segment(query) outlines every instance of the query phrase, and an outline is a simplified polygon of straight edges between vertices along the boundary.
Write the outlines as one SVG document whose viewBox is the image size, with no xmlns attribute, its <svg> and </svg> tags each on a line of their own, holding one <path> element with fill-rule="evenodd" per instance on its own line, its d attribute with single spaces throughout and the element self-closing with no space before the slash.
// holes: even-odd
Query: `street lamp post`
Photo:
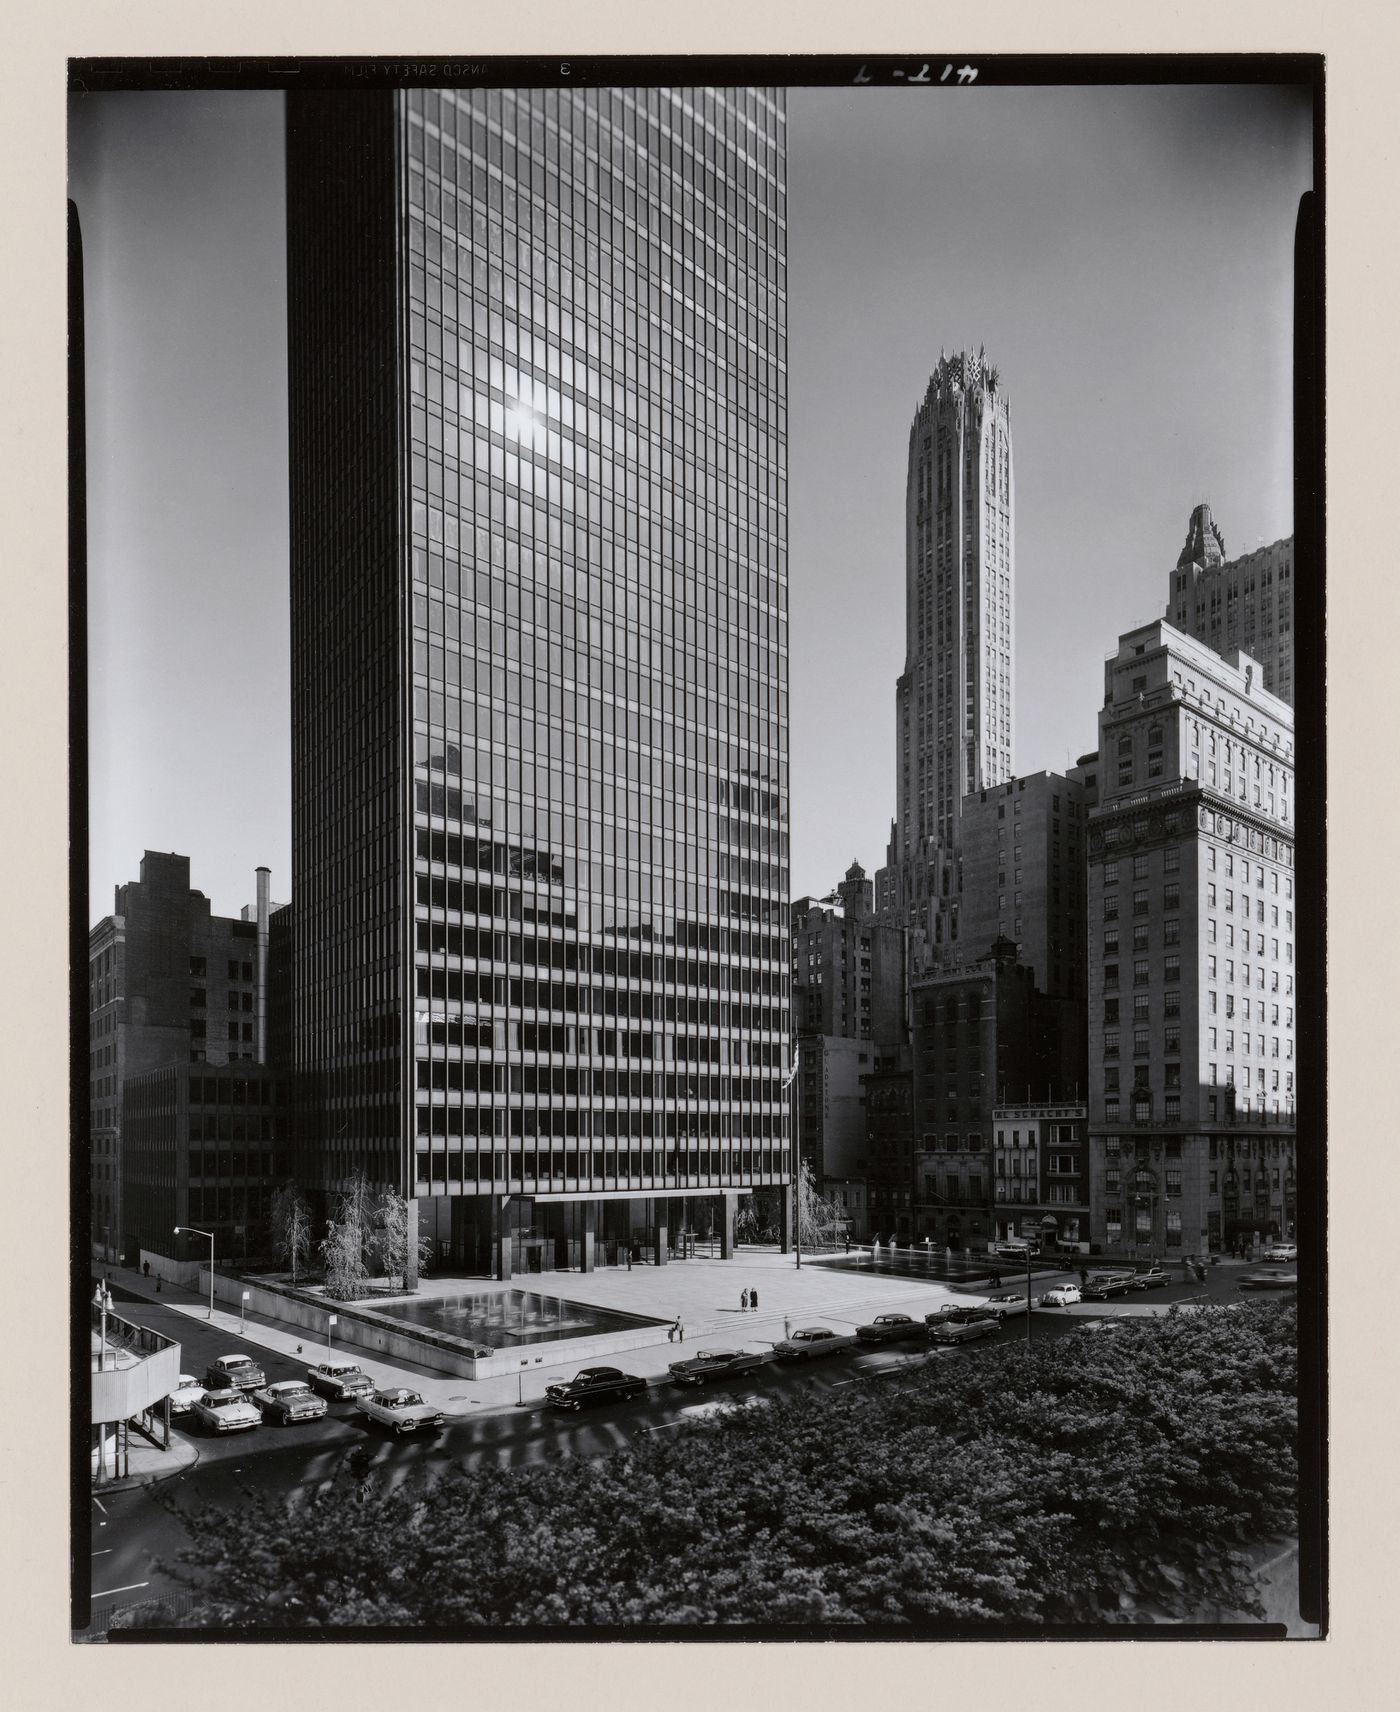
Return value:
<svg viewBox="0 0 1400 1712">
<path fill-rule="evenodd" d="M 98 1282 L 92 1303 L 99 1308 L 100 1318 L 99 1372 L 106 1372 L 107 1333 L 107 1316 L 111 1306 L 110 1290 L 105 1282 Z"/>
<path fill-rule="evenodd" d="M 215 1239 L 213 1233 L 192 1227 L 174 1227 L 174 1234 L 194 1234 L 207 1238 L 210 1244 L 209 1283 L 209 1300 L 208 1319 L 212 1323 L 214 1313 L 214 1277 Z"/>
</svg>

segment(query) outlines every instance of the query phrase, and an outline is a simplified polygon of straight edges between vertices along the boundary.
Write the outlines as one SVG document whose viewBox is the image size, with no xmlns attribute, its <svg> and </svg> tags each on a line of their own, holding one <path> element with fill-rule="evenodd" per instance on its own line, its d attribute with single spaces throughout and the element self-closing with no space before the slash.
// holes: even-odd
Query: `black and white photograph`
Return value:
<svg viewBox="0 0 1400 1712">
<path fill-rule="evenodd" d="M 69 61 L 67 133 L 73 903 L 72 1636 L 74 1643 L 1174 1639 L 1324 1641 L 1327 1631 L 1323 61 L 1320 54 L 1053 58 L 885 53 L 810 59 Z"/>
</svg>

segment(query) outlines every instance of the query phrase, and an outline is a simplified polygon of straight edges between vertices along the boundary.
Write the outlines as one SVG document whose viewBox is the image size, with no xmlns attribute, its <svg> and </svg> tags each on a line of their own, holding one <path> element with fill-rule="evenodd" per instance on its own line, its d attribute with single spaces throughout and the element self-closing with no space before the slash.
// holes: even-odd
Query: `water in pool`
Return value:
<svg viewBox="0 0 1400 1712">
<path fill-rule="evenodd" d="M 493 1350 L 634 1329 L 663 1322 L 643 1316 L 607 1310 L 532 1291 L 515 1290 L 471 1293 L 450 1298 L 375 1307 L 376 1314 Z"/>
</svg>

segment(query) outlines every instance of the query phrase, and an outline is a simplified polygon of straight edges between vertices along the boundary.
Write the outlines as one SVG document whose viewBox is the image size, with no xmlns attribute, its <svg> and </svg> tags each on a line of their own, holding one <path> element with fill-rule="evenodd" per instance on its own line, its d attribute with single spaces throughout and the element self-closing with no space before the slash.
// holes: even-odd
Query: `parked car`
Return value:
<svg viewBox="0 0 1400 1712">
<path fill-rule="evenodd" d="M 1268 1262 L 1296 1262 L 1298 1257 L 1297 1245 L 1288 1243 L 1275 1243 L 1265 1248 L 1260 1255 L 1261 1260 Z"/>
<path fill-rule="evenodd" d="M 855 1333 L 838 1333 L 826 1327 L 811 1327 L 798 1330 L 774 1345 L 775 1356 L 781 1360 L 793 1361 L 812 1359 L 836 1353 L 854 1347 L 856 1340 Z"/>
<path fill-rule="evenodd" d="M 186 1414 L 192 1410 L 194 1404 L 203 1394 L 206 1387 L 196 1376 L 188 1374 L 179 1374 L 175 1389 L 169 1395 L 170 1412 L 172 1416 Z"/>
<path fill-rule="evenodd" d="M 925 1326 L 949 1322 L 960 1323 L 976 1320 L 996 1319 L 995 1312 L 986 1306 L 963 1303 L 945 1303 L 925 1316 Z"/>
<path fill-rule="evenodd" d="M 261 1409 L 265 1418 L 284 1426 L 299 1422 L 320 1419 L 327 1414 L 326 1400 L 314 1393 L 305 1381 L 291 1380 L 272 1383 L 252 1393 L 252 1399 Z"/>
<path fill-rule="evenodd" d="M 357 1365 L 348 1361 L 332 1360 L 307 1369 L 307 1380 L 312 1388 L 334 1401 L 352 1401 L 361 1396 L 371 1393 L 375 1388 L 374 1381 Z"/>
<path fill-rule="evenodd" d="M 1132 1286 L 1133 1274 L 1123 1273 L 1103 1273 L 1090 1277 L 1082 1287 L 1080 1293 L 1080 1299 L 1084 1301 L 1105 1300 L 1126 1294 Z"/>
<path fill-rule="evenodd" d="M 1028 1258 L 1033 1258 L 1039 1255 L 1038 1245 L 1025 1241 L 1018 1241 L 1013 1238 L 995 1243 L 992 1252 L 999 1258 L 1018 1260 L 1024 1264 Z"/>
<path fill-rule="evenodd" d="M 193 1405 L 193 1413 L 204 1427 L 215 1432 L 230 1432 L 259 1426 L 262 1416 L 255 1405 L 236 1386 L 224 1389 L 206 1390 Z"/>
<path fill-rule="evenodd" d="M 1162 1286 L 1171 1282 L 1170 1276 L 1164 1268 L 1155 1265 L 1134 1273 L 1128 1281 L 1128 1289 L 1141 1291 Z"/>
<path fill-rule="evenodd" d="M 421 1394 L 411 1389 L 397 1387 L 373 1392 L 358 1398 L 357 1408 L 364 1416 L 400 1435 L 422 1430 L 434 1430 L 443 1426 L 444 1416 L 440 1408 L 425 1401 Z"/>
<path fill-rule="evenodd" d="M 1027 1313 L 1030 1309 L 1025 1291 L 999 1292 L 989 1297 L 985 1305 L 986 1309 L 995 1315 L 999 1320 Z"/>
<path fill-rule="evenodd" d="M 1298 1277 L 1296 1268 L 1273 1267 L 1255 1269 L 1241 1274 L 1237 1281 L 1240 1289 L 1292 1289 L 1297 1287 Z"/>
<path fill-rule="evenodd" d="M 630 1399 L 645 1392 L 647 1381 L 612 1367 L 594 1367 L 581 1370 L 570 1380 L 546 1385 L 546 1398 L 551 1405 L 576 1411 L 595 1403 Z"/>
<path fill-rule="evenodd" d="M 979 1318 L 960 1320 L 950 1318 L 929 1320 L 927 1333 L 930 1343 L 941 1345 L 956 1345 L 1001 1332 L 1001 1322 L 998 1317 L 988 1315 Z"/>
<path fill-rule="evenodd" d="M 209 1365 L 206 1375 L 206 1387 L 215 1390 L 233 1387 L 243 1391 L 251 1391 L 267 1385 L 266 1376 L 261 1366 L 250 1357 L 238 1354 L 219 1357 Z"/>
<path fill-rule="evenodd" d="M 698 1386 L 754 1369 L 763 1363 L 765 1357 L 752 1351 L 701 1350 L 691 1358 L 671 1363 L 669 1369 L 672 1379 L 678 1383 Z"/>
<path fill-rule="evenodd" d="M 856 1336 L 859 1343 L 878 1344 L 899 1341 L 924 1335 L 924 1325 L 907 1314 L 899 1313 L 887 1313 L 876 1316 L 873 1321 L 857 1328 Z"/>
<path fill-rule="evenodd" d="M 1044 1307 L 1068 1306 L 1080 1303 L 1083 1297 L 1080 1287 L 1071 1283 L 1053 1287 L 1043 1292 L 1039 1298 L 1039 1304 Z"/>
</svg>

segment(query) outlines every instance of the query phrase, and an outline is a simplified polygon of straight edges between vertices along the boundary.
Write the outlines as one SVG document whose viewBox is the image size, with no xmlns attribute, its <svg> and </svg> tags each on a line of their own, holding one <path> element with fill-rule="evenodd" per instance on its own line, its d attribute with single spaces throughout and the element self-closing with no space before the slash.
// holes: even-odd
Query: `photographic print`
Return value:
<svg viewBox="0 0 1400 1712">
<path fill-rule="evenodd" d="M 1322 1636 L 1325 1121 L 1321 61 L 1314 58 L 909 58 L 69 63 L 70 376 L 75 709 L 86 738 L 74 804 L 75 993 L 75 1640 L 946 1639 Z"/>
</svg>

